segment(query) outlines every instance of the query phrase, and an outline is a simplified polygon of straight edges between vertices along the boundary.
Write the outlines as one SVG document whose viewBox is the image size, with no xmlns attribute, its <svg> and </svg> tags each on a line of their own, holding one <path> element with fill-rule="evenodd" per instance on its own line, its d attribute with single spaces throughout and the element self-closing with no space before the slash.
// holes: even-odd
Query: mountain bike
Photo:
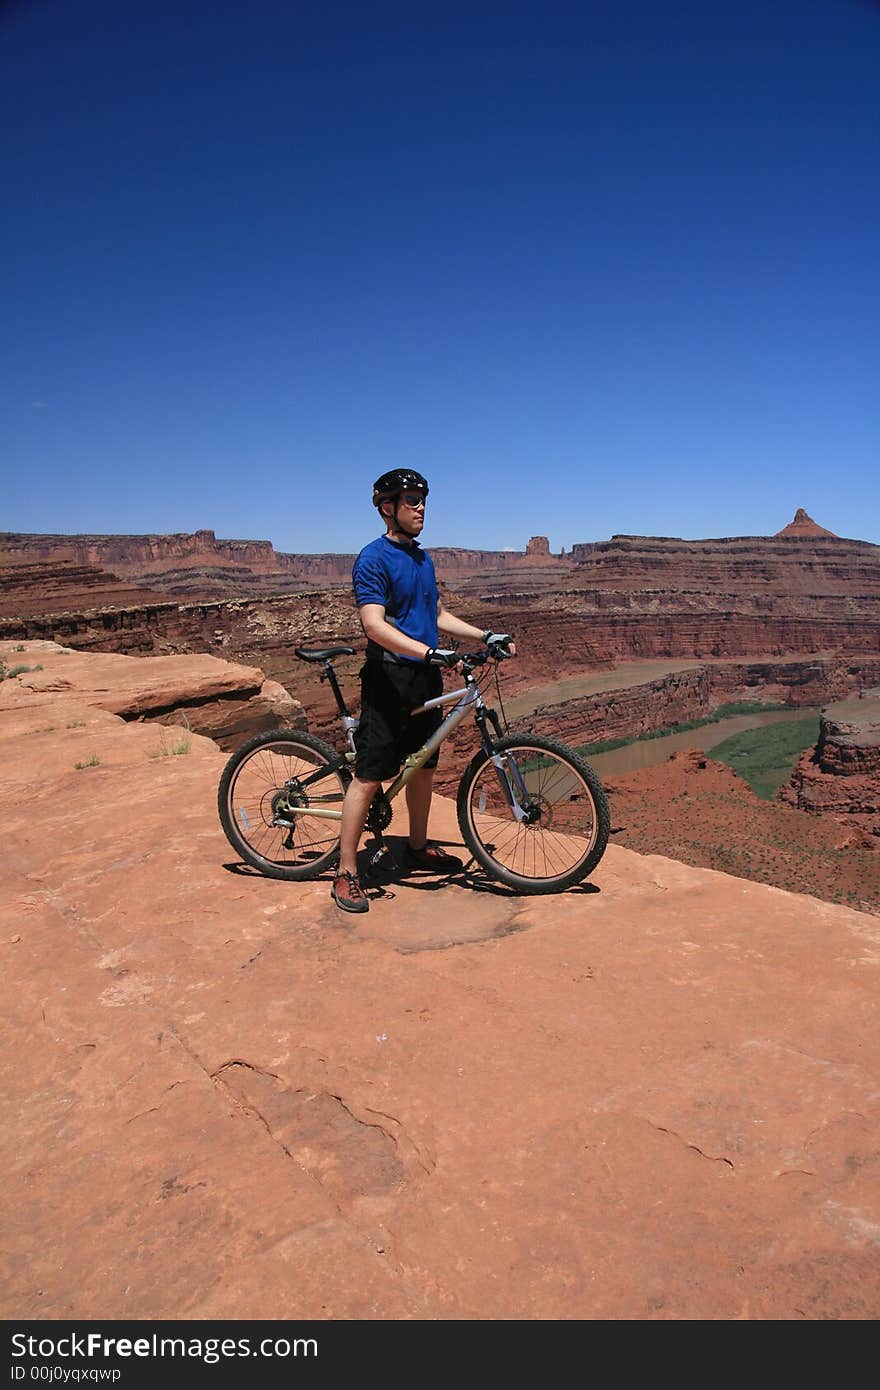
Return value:
<svg viewBox="0 0 880 1390">
<path fill-rule="evenodd" d="M 561 743 L 538 735 L 510 733 L 482 696 L 503 653 L 488 651 L 454 656 L 465 681 L 460 689 L 447 691 L 411 712 L 415 715 L 452 702 L 454 706 L 428 741 L 406 759 L 396 779 L 375 794 L 365 825 L 377 845 L 369 862 L 379 869 L 390 853 L 382 835 L 391 820 L 393 798 L 472 709 L 481 746 L 462 774 L 456 797 L 458 824 L 471 855 L 489 876 L 522 894 L 554 894 L 580 882 L 596 868 L 606 848 L 609 832 L 609 809 L 601 783 L 589 764 Z M 355 653 L 349 646 L 294 650 L 300 660 L 321 665 L 321 680 L 331 683 L 347 745 L 341 752 L 309 733 L 285 729 L 259 733 L 241 746 L 228 761 L 218 787 L 218 812 L 227 839 L 243 860 L 264 875 L 293 881 L 314 878 L 336 864 L 342 801 L 352 778 L 358 722 L 345 703 L 333 663 L 336 658 Z M 450 665 L 450 659 L 436 653 L 437 665 Z"/>
</svg>

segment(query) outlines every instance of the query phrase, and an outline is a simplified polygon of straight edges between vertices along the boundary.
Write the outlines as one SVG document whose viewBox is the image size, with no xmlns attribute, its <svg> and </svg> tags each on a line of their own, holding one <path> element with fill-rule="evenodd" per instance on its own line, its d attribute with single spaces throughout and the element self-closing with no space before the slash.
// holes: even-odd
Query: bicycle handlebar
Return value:
<svg viewBox="0 0 880 1390">
<path fill-rule="evenodd" d="M 477 653 L 461 653 L 457 651 L 442 649 L 431 649 L 424 659 L 426 664 L 444 667 L 455 667 L 460 663 L 466 672 L 475 668 L 486 664 L 491 660 L 501 660 L 509 658 L 512 654 L 501 647 L 496 646 Z"/>
</svg>

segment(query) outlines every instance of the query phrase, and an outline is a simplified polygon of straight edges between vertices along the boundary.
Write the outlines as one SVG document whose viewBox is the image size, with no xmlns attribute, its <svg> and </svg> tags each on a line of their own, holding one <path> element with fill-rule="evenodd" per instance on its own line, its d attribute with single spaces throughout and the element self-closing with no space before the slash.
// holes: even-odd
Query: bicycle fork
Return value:
<svg viewBox="0 0 880 1390">
<path fill-rule="evenodd" d="M 492 725 L 498 738 L 504 737 L 497 713 L 494 709 L 484 708 L 481 714 L 476 715 L 482 738 L 484 748 L 495 769 L 503 795 L 507 801 L 517 822 L 530 821 L 529 812 L 526 808 L 529 800 L 529 793 L 516 760 L 504 753 L 497 753 L 486 728 L 487 718 Z"/>
</svg>

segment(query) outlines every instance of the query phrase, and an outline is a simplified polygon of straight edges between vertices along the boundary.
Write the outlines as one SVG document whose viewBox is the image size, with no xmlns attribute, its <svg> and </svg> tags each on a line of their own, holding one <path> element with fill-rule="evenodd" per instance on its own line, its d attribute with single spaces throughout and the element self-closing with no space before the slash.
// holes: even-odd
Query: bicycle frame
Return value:
<svg viewBox="0 0 880 1390">
<path fill-rule="evenodd" d="M 486 706 L 471 670 L 465 674 L 465 686 L 433 698 L 411 712 L 414 716 L 454 701 L 458 702 L 428 740 L 417 750 L 406 758 L 399 773 L 384 793 L 388 801 L 393 800 L 464 718 L 469 709 L 473 708 L 484 748 L 495 766 L 504 794 L 518 822 L 527 817 L 521 801 L 528 799 L 528 790 L 515 760 L 506 755 L 497 754 L 486 728 L 487 719 L 491 719 L 498 734 L 501 730 L 495 712 Z M 329 674 L 349 743 L 353 746 L 353 736 L 357 721 L 349 713 L 333 676 Z M 341 821 L 343 811 L 310 805 L 306 808 L 291 808 L 289 813 Z M 299 781 L 303 788 L 326 775 L 326 768 L 321 768 L 315 774 Z M 351 747 L 340 759 L 340 765 L 345 762 L 351 764 L 356 756 Z M 513 771 L 513 782 L 507 771 Z"/>
</svg>

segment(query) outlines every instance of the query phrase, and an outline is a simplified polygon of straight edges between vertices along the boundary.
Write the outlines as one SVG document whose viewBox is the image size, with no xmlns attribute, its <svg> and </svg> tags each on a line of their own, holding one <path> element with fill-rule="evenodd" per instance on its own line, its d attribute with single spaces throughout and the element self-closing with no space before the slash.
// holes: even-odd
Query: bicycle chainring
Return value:
<svg viewBox="0 0 880 1390">
<path fill-rule="evenodd" d="M 367 818 L 367 826 L 373 834 L 381 833 L 390 825 L 392 818 L 392 809 L 391 804 L 384 792 L 379 790 L 373 798 Z"/>
</svg>

